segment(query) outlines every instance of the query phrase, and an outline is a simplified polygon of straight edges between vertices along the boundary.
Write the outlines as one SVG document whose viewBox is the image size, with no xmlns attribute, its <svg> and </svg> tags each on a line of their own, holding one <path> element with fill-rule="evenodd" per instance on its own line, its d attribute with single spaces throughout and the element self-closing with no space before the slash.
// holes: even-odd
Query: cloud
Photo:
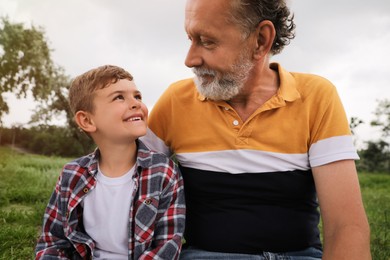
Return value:
<svg viewBox="0 0 390 260">
<path fill-rule="evenodd" d="M 53 56 L 54 61 L 65 69 L 66 73 L 73 77 L 91 68 L 105 64 L 116 64 L 129 70 L 135 77 L 135 82 L 143 92 L 145 101 L 150 108 L 171 82 L 187 77 L 192 77 L 191 71 L 183 65 L 189 43 L 184 30 L 184 16 L 185 0 L 154 1 L 148 0 L 141 1 L 127 0 L 86 0 L 82 1 L 74 0 L 61 1 L 43 0 L 1 0 L 0 5 L 0 15 L 8 15 L 13 21 L 31 23 L 44 28 L 51 47 L 54 49 Z M 280 54 L 271 59 L 279 62 L 288 70 L 318 74 L 327 78 L 336 85 L 346 109 L 348 117 L 357 116 L 369 122 L 376 105 L 376 100 L 382 98 L 390 98 L 390 94 L 387 89 L 390 84 L 390 52 L 387 46 L 390 41 L 390 0 L 346 0 L 342 1 L 334 0 L 323 1 L 313 0 L 288 0 L 297 25 L 296 37 Z M 18 121 L 19 117 L 12 117 L 8 121 Z"/>
</svg>

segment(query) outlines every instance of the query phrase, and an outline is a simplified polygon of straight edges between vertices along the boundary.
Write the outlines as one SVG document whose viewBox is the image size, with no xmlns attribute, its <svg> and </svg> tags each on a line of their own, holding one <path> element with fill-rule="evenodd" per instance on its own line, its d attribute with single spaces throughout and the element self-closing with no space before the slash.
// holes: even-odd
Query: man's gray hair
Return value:
<svg viewBox="0 0 390 260">
<path fill-rule="evenodd" d="M 284 47 L 289 44 L 291 39 L 295 38 L 295 25 L 293 21 L 294 17 L 287 6 L 285 0 L 231 0 L 232 14 L 230 18 L 230 22 L 234 23 L 242 28 L 244 37 L 248 37 L 250 33 L 254 30 L 261 21 L 268 20 L 272 22 L 275 28 L 276 34 L 271 50 L 271 54 L 275 55 L 281 52 Z"/>
</svg>

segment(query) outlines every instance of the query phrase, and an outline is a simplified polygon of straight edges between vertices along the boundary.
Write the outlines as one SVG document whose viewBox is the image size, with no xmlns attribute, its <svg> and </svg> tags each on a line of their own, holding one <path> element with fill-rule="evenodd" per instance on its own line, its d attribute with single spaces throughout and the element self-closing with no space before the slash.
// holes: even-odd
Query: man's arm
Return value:
<svg viewBox="0 0 390 260">
<path fill-rule="evenodd" d="M 323 259 L 336 259 L 340 260 L 345 259 L 371 259 L 370 248 L 370 231 L 368 222 L 363 205 L 361 195 L 355 164 L 353 160 L 343 160 L 316 167 L 312 169 L 318 196 L 323 224 L 324 238 L 324 250 Z"/>
</svg>

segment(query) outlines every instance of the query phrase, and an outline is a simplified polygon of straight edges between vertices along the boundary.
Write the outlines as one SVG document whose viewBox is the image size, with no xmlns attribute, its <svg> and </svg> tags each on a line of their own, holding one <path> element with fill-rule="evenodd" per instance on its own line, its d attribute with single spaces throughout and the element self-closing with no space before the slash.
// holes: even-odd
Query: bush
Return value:
<svg viewBox="0 0 390 260">
<path fill-rule="evenodd" d="M 15 145 L 24 148 L 33 153 L 52 156 L 73 157 L 79 157 L 93 151 L 95 146 L 92 140 L 85 135 L 80 135 L 74 136 L 72 130 L 70 130 L 66 127 L 53 126 L 47 125 L 41 125 L 29 128 L 25 128 L 15 127 L 11 129 L 4 128 L 0 128 L 0 145 Z"/>
</svg>

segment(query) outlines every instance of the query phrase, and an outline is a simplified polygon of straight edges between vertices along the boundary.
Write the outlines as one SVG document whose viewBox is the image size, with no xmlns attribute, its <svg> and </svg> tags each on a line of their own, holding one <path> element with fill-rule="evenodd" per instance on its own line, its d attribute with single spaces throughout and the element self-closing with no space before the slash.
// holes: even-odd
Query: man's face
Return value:
<svg viewBox="0 0 390 260">
<path fill-rule="evenodd" d="M 239 27 L 228 22 L 229 9 L 228 2 L 223 0 L 188 0 L 186 8 L 185 28 L 191 43 L 185 62 L 187 66 L 192 68 L 196 76 L 195 81 L 200 93 L 206 97 L 213 100 L 229 100 L 238 94 L 243 87 L 248 77 L 253 66 L 251 55 L 248 44 L 244 39 Z"/>
</svg>

